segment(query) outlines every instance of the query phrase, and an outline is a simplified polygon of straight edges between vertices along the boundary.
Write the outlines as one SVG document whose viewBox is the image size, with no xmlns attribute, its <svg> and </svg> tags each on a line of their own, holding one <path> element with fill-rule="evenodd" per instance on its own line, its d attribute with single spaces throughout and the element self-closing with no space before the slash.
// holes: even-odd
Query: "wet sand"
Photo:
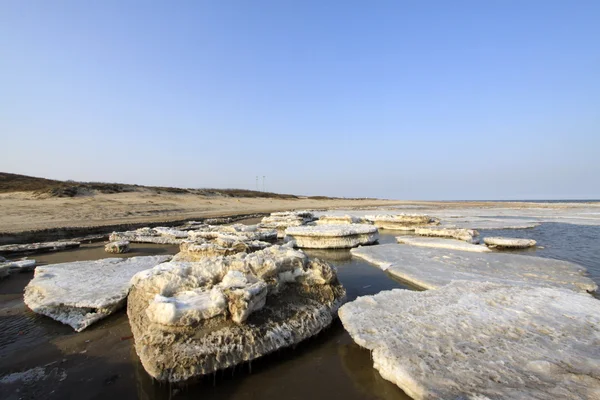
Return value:
<svg viewBox="0 0 600 400">
<path fill-rule="evenodd" d="M 355 344 L 337 320 L 325 331 L 293 348 L 282 350 L 247 364 L 208 376 L 193 384 L 174 386 L 155 383 L 143 369 L 133 348 L 133 341 L 127 317 L 124 309 L 77 334 L 70 327 L 28 310 L 22 299 L 22 291 L 34 273 L 12 275 L 0 283 L 0 376 L 42 367 L 44 377 L 30 382 L 0 383 L 0 399 L 34 398 L 39 399 L 76 398 L 80 399 L 111 398 L 167 399 L 172 398 L 247 399 L 294 399 L 342 397 L 346 399 L 409 399 L 398 387 L 382 379 L 372 367 L 370 353 Z M 306 253 L 326 259 L 337 266 L 339 278 L 346 288 L 349 301 L 360 295 L 374 294 L 380 291 L 404 286 L 373 266 L 351 258 L 348 250 L 316 251 Z M 109 256 L 103 249 L 103 243 L 91 243 L 72 250 L 35 256 L 40 265 L 79 260 L 92 260 Z M 178 246 L 169 246 L 133 243 L 131 252 L 122 256 L 162 254 L 176 254 Z M 382 234 L 381 243 L 394 242 L 394 234 Z"/>
</svg>

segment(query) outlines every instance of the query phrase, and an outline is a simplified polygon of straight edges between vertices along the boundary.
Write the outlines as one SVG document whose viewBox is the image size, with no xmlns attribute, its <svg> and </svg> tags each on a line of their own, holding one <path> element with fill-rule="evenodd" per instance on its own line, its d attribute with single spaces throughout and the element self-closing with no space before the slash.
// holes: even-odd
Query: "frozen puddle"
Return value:
<svg viewBox="0 0 600 400">
<path fill-rule="evenodd" d="M 578 291 L 595 291 L 598 287 L 591 279 L 585 276 L 587 269 L 576 264 L 564 261 L 512 254 L 491 253 L 474 253 L 462 251 L 452 251 L 444 249 L 422 248 L 412 246 L 392 244 L 356 248 L 351 250 L 352 255 L 374 264 L 396 277 L 425 289 L 436 289 L 449 283 L 454 280 L 485 281 L 521 285 L 540 285 L 566 288 Z"/>
<path fill-rule="evenodd" d="M 137 257 L 127 258 L 110 258 L 93 261 L 81 261 L 43 266 L 36 268 L 34 277 L 25 289 L 24 302 L 34 312 L 45 315 L 70 326 L 78 332 L 83 330 L 93 323 L 111 314 L 124 305 L 130 286 L 130 280 L 137 273 L 169 260 L 172 256 L 156 256 Z"/>
<path fill-rule="evenodd" d="M 343 325 L 358 345 L 371 350 L 374 366 L 384 378 L 394 383 L 415 399 L 525 399 L 551 400 L 556 399 L 600 399 L 600 302 L 591 296 L 565 289 L 460 281 L 434 291 L 418 292 L 398 289 L 360 298 L 343 306 L 339 312 Z"/>
</svg>

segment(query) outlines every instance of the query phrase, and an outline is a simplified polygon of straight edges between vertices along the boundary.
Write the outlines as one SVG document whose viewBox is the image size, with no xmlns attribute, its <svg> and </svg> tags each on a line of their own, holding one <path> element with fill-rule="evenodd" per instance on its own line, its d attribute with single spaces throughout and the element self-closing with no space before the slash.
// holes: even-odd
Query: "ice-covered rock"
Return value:
<svg viewBox="0 0 600 400">
<path fill-rule="evenodd" d="M 14 254 L 40 252 L 46 252 L 59 251 L 68 249 L 78 247 L 80 246 L 80 242 L 70 241 L 58 241 L 54 242 L 45 242 L 25 244 L 16 244 L 6 245 L 0 246 L 0 254 Z"/>
<path fill-rule="evenodd" d="M 566 289 L 459 281 L 433 291 L 418 292 L 398 289 L 360 298 L 341 307 L 339 315 L 343 325 L 357 344 L 370 350 L 374 365 L 383 377 L 399 386 L 402 390 L 415 399 L 500 399 L 513 400 L 596 399 L 600 397 L 600 302 L 587 294 L 577 293 Z"/>
<path fill-rule="evenodd" d="M 69 325 L 79 332 L 95 322 L 111 314 L 124 305 L 129 290 L 131 278 L 137 273 L 155 266 L 170 259 L 171 256 L 163 255 L 127 258 L 110 258 L 93 261 L 81 261 L 43 266 L 36 268 L 34 277 L 25 288 L 24 300 L 26 305 L 34 312 L 48 316 L 56 320 Z"/>
<path fill-rule="evenodd" d="M 437 237 L 448 238 L 452 238 L 465 241 L 472 243 L 478 243 L 478 239 L 475 238 L 480 235 L 476 230 L 470 229 L 459 228 L 441 227 L 415 227 L 415 234 L 421 236 Z"/>
<path fill-rule="evenodd" d="M 0 279 L 3 278 L 8 277 L 10 273 L 11 269 L 9 264 L 5 263 L 1 263 L 0 266 Z"/>
<path fill-rule="evenodd" d="M 372 225 L 362 224 L 342 224 L 340 225 L 326 225 L 308 226 L 290 227 L 285 230 L 285 241 L 295 241 L 295 246 L 302 248 L 349 248 L 374 243 L 379 239 L 378 228 Z"/>
<path fill-rule="evenodd" d="M 350 215 L 321 215 L 315 223 L 318 225 L 326 225 L 331 224 L 335 225 L 346 224 L 371 224 L 371 222 L 364 218 L 354 216 Z"/>
<path fill-rule="evenodd" d="M 277 230 L 278 238 L 283 238 L 285 235 L 285 230 L 289 227 L 301 226 L 316 219 L 312 212 L 305 211 L 293 211 L 289 212 L 277 212 L 271 213 L 271 215 L 262 219 L 260 226 L 264 228 Z"/>
<path fill-rule="evenodd" d="M 105 246 L 105 251 L 109 253 L 117 253 L 115 254 L 125 253 L 129 251 L 130 249 L 130 242 L 126 240 L 122 240 L 120 241 L 116 241 L 108 243 Z"/>
<path fill-rule="evenodd" d="M 382 214 L 378 215 L 366 215 L 365 219 L 372 221 L 375 226 L 381 229 L 398 230 L 413 230 L 416 226 L 431 225 L 435 225 L 439 224 L 439 220 L 424 214 Z"/>
<path fill-rule="evenodd" d="M 373 263 L 399 279 L 425 289 L 436 289 L 449 283 L 454 280 L 487 281 L 518 285 L 536 285 L 568 288 L 577 291 L 595 291 L 598 287 L 586 274 L 586 269 L 576 264 L 565 261 L 529 256 L 493 252 L 485 253 L 477 253 L 418 247 L 395 244 L 363 247 L 351 250 L 351 255 Z"/>
<path fill-rule="evenodd" d="M 338 281 L 334 268 L 319 260 L 310 260 L 303 252 L 287 246 L 274 246 L 250 254 L 242 253 L 231 256 L 207 258 L 197 262 L 169 262 L 139 273 L 132 278 L 132 287 L 128 300 L 128 314 L 135 341 L 135 348 L 146 371 L 153 377 L 161 381 L 180 382 L 251 360 L 281 348 L 295 344 L 317 333 L 331 323 L 346 293 Z"/>
<path fill-rule="evenodd" d="M 485 237 L 484 242 L 488 247 L 502 249 L 520 249 L 532 247 L 536 245 L 536 241 L 531 239 L 510 238 L 506 237 Z"/>
<path fill-rule="evenodd" d="M 403 244 L 422 247 L 436 248 L 476 252 L 489 252 L 490 250 L 485 246 L 466 242 L 461 240 L 441 238 L 431 237 L 422 237 L 401 236 L 396 237 L 397 243 Z"/>
</svg>

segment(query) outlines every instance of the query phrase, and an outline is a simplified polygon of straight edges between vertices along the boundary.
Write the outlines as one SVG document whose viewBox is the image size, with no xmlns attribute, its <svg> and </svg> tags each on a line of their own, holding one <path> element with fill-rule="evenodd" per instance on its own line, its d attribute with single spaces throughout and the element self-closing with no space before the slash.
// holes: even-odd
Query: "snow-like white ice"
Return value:
<svg viewBox="0 0 600 400">
<path fill-rule="evenodd" d="M 536 241 L 531 239 L 510 238 L 504 237 L 485 237 L 484 242 L 487 246 L 492 248 L 496 248 L 519 249 L 531 247 L 536 246 Z"/>
<path fill-rule="evenodd" d="M 374 243 L 379 239 L 378 228 L 372 225 L 362 224 L 341 224 L 339 225 L 324 225 L 308 226 L 290 227 L 285 230 L 285 241 L 294 241 L 296 247 L 305 248 L 349 248 Z"/>
<path fill-rule="evenodd" d="M 433 237 L 450 238 L 461 240 L 472 243 L 479 241 L 475 238 L 480 234 L 476 230 L 460 228 L 436 227 L 416 227 L 414 231 L 416 235 Z"/>
<path fill-rule="evenodd" d="M 396 277 L 424 289 L 436 289 L 449 283 L 454 280 L 487 281 L 518 285 L 536 285 L 568 288 L 577 291 L 595 291 L 598 287 L 586 274 L 586 269 L 579 265 L 565 261 L 521 255 L 491 252 L 487 253 L 478 253 L 419 247 L 395 244 L 362 247 L 351 250 L 351 254 L 374 264 Z"/>
<path fill-rule="evenodd" d="M 93 261 L 81 261 L 50 265 L 38 267 L 35 271 L 34 277 L 25 288 L 24 299 L 26 305 L 34 312 L 48 316 L 56 320 L 69 325 L 79 332 L 95 322 L 111 314 L 124 305 L 129 290 L 131 278 L 137 273 L 155 266 L 170 259 L 171 255 L 124 258 L 110 258 Z"/>
<path fill-rule="evenodd" d="M 422 237 L 400 236 L 395 238 L 399 244 L 403 244 L 422 247 L 436 248 L 453 250 L 457 250 L 475 252 L 491 252 L 486 246 L 469 243 L 461 240 L 430 237 Z"/>
<path fill-rule="evenodd" d="M 120 241 L 116 241 L 107 243 L 105 246 L 105 251 L 109 253 L 117 253 L 115 254 L 125 253 L 129 251 L 130 249 L 130 242 L 126 240 L 122 240 Z"/>
<path fill-rule="evenodd" d="M 565 289 L 478 282 L 457 281 L 434 291 L 418 292 L 398 289 L 360 298 L 341 307 L 339 313 L 342 323 L 357 344 L 371 351 L 374 366 L 384 378 L 394 383 L 414 399 L 498 399 L 513 400 L 600 399 L 600 302 L 589 295 Z"/>
<path fill-rule="evenodd" d="M 337 279 L 335 269 L 323 261 L 309 260 L 306 254 L 289 246 L 273 246 L 250 254 L 242 253 L 231 256 L 207 258 L 197 262 L 168 262 L 137 274 L 131 280 L 133 286 L 128 299 L 128 314 L 135 341 L 135 348 L 146 371 L 160 381 L 179 382 L 254 359 L 283 347 L 295 344 L 317 333 L 332 321 L 345 295 L 345 291 Z"/>
</svg>

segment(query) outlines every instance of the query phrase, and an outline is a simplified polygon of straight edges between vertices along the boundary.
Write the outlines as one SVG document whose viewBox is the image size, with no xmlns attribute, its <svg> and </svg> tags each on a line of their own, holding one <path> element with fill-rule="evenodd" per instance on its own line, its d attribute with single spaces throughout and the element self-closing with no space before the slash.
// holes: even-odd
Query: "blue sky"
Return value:
<svg viewBox="0 0 600 400">
<path fill-rule="evenodd" d="M 479 199 L 600 198 L 600 1 L 441 1 L 96 1 L 5 1 L 0 3 L 0 171 L 55 178 L 192 187 L 254 188 L 256 175 L 265 175 L 268 190 L 299 194 L 422 199 Z"/>
</svg>

